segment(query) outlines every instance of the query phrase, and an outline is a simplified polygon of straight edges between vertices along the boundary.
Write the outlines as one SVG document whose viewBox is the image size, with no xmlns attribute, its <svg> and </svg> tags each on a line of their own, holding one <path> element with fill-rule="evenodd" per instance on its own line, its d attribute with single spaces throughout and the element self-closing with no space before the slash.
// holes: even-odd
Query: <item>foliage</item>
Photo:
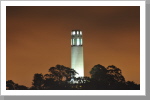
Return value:
<svg viewBox="0 0 150 100">
<path fill-rule="evenodd" d="M 92 84 L 94 85 L 95 83 L 95 87 L 98 89 L 121 89 L 124 87 L 122 85 L 122 88 L 120 88 L 120 84 L 121 85 L 125 84 L 125 78 L 124 78 L 120 69 L 113 65 L 109 66 L 106 68 L 104 66 L 97 64 L 99 65 L 96 65 L 92 68 L 90 72 L 91 76 L 92 80 L 93 79 L 92 83 L 93 82 Z"/>
<path fill-rule="evenodd" d="M 28 90 L 28 87 L 27 87 L 23 85 L 19 85 L 13 82 L 12 80 L 8 80 L 7 82 L 6 80 L 6 90 Z"/>
<path fill-rule="evenodd" d="M 99 65 L 96 65 L 92 68 L 90 72 L 91 76 L 91 78 L 95 79 L 99 81 L 104 81 L 107 76 L 107 70 L 104 66 L 97 64 Z"/>
<path fill-rule="evenodd" d="M 106 67 L 103 66 L 99 64 L 93 67 L 90 72 L 91 76 L 91 78 L 89 77 L 75 77 L 76 74 L 79 74 L 73 69 L 69 68 L 62 65 L 57 65 L 54 67 L 50 67 L 49 72 L 49 73 L 44 75 L 40 73 L 40 74 L 38 73 L 34 74 L 32 85 L 29 89 L 28 87 L 21 85 L 19 85 L 15 83 L 11 80 L 6 81 L 6 86 L 8 90 L 28 90 L 26 89 L 33 90 L 138 90 L 140 89 L 140 85 L 135 83 L 132 81 L 125 81 L 125 78 L 123 77 L 121 69 L 120 69 L 113 65 Z"/>
<path fill-rule="evenodd" d="M 36 73 L 35 75 L 34 73 L 34 77 L 32 85 L 36 88 L 34 89 L 40 90 L 38 89 L 42 89 L 42 86 L 44 82 L 44 78 L 42 74 L 40 74 Z"/>
<path fill-rule="evenodd" d="M 73 69 L 69 68 L 62 65 L 56 65 L 55 67 L 51 67 L 49 70 L 49 71 L 53 76 L 54 79 L 58 81 L 63 81 L 61 80 L 66 79 L 68 82 L 71 78 L 72 77 L 76 77 L 74 76 L 78 73 Z"/>
</svg>

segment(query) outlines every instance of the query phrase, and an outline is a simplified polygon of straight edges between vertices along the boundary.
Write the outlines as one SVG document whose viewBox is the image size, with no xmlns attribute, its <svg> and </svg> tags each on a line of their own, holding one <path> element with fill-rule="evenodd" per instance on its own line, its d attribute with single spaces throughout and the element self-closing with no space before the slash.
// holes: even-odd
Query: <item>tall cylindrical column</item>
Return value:
<svg viewBox="0 0 150 100">
<path fill-rule="evenodd" d="M 71 68 L 75 70 L 80 74 L 76 75 L 76 77 L 83 77 L 84 75 L 84 65 L 83 50 L 83 42 L 82 35 L 82 31 L 78 30 L 73 30 L 71 33 Z"/>
</svg>

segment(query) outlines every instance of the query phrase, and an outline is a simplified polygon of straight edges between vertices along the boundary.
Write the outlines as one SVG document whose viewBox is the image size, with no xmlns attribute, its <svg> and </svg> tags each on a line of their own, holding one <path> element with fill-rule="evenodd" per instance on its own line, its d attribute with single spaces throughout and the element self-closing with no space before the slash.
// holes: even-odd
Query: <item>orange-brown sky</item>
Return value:
<svg viewBox="0 0 150 100">
<path fill-rule="evenodd" d="M 114 65 L 122 70 L 122 73 L 126 80 L 133 81 L 140 84 L 140 7 L 136 6 L 119 6 L 117 7 L 113 6 L 109 7 L 105 6 L 92 7 L 75 7 L 71 6 L 65 7 L 48 6 L 34 7 L 20 6 L 16 7 L 14 6 L 6 7 L 6 60 L 7 80 L 12 80 L 16 83 L 30 87 L 32 84 L 33 75 L 36 73 L 40 73 L 47 74 L 49 68 L 59 64 L 70 67 L 71 63 L 71 31 L 75 29 L 80 29 L 83 33 L 84 62 L 85 76 L 89 76 L 89 72 L 94 65 L 99 64 L 103 65 L 106 67 L 110 65 Z"/>
</svg>

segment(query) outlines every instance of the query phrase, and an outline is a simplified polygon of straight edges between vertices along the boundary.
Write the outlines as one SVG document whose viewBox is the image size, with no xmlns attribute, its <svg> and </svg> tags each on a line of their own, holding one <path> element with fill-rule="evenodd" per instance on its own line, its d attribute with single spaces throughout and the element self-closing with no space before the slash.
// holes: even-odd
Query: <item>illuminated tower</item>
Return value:
<svg viewBox="0 0 150 100">
<path fill-rule="evenodd" d="M 80 77 L 79 76 L 83 77 L 84 75 L 84 67 L 83 52 L 83 44 L 82 35 L 82 31 L 78 30 L 72 30 L 71 35 L 71 68 L 75 70 L 79 73 L 76 77 Z"/>
</svg>

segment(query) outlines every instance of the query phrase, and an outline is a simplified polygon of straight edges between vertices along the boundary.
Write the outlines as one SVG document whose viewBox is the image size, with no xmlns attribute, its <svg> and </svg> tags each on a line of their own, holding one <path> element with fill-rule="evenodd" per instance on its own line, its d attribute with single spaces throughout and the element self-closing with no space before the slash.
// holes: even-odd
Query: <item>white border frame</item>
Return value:
<svg viewBox="0 0 150 100">
<path fill-rule="evenodd" d="M 145 70 L 146 66 L 145 61 L 145 44 L 146 46 L 145 40 L 146 42 L 145 35 L 145 1 L 1 1 L 1 95 L 39 95 L 37 96 L 45 95 L 86 95 L 88 96 L 93 95 L 91 96 L 98 95 L 135 95 L 144 96 L 146 91 L 145 88 L 145 75 L 146 71 Z M 140 6 L 140 90 L 37 90 L 6 90 L 6 6 Z"/>
</svg>

